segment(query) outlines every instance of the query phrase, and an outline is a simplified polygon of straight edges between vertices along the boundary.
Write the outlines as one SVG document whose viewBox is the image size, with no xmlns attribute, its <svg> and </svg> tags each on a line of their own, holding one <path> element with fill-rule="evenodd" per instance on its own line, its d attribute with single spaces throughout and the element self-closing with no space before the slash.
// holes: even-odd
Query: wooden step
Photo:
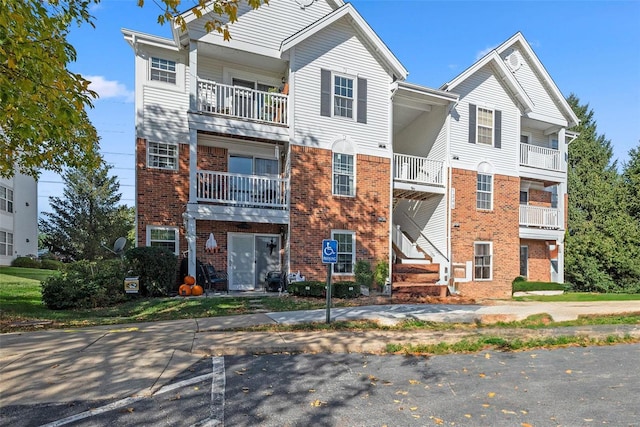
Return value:
<svg viewBox="0 0 640 427">
<path fill-rule="evenodd" d="M 440 277 L 438 272 L 427 272 L 423 273 L 392 273 L 392 280 L 395 284 L 395 282 L 424 283 L 434 283 L 438 281 Z"/>
<path fill-rule="evenodd" d="M 422 296 L 431 296 L 446 297 L 448 294 L 448 287 L 445 285 L 439 285 L 434 283 L 420 284 L 408 282 L 398 282 L 392 284 L 392 293 L 397 294 L 415 296 L 419 297 Z"/>
<path fill-rule="evenodd" d="M 426 264 L 418 264 L 405 263 L 401 264 L 394 264 L 392 268 L 394 274 L 414 273 L 418 274 L 427 273 L 439 273 L 440 265 L 436 263 Z"/>
</svg>

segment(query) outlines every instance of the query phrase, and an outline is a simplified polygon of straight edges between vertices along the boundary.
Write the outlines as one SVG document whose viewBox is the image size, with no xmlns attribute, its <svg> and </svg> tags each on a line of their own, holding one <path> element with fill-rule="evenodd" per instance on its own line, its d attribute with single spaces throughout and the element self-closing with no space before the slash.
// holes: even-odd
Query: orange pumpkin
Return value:
<svg viewBox="0 0 640 427">
<path fill-rule="evenodd" d="M 188 285 L 190 286 L 195 284 L 196 282 L 196 281 L 195 277 L 188 275 L 184 278 L 184 284 Z"/>
<path fill-rule="evenodd" d="M 179 295 L 184 296 L 190 296 L 192 293 L 191 286 L 186 284 L 182 284 L 179 288 Z"/>
<path fill-rule="evenodd" d="M 191 295 L 195 296 L 199 296 L 203 294 L 203 290 L 202 286 L 198 285 L 194 285 L 191 289 Z"/>
</svg>

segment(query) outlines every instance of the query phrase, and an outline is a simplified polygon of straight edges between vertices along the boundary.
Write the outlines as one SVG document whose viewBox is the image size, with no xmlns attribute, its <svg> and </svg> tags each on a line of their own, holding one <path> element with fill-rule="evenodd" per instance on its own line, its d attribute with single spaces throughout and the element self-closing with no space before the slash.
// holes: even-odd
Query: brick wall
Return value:
<svg viewBox="0 0 640 427">
<path fill-rule="evenodd" d="M 390 200 L 390 160 L 372 156 L 356 155 L 356 197 L 332 196 L 332 151 L 309 147 L 291 146 L 291 213 L 290 217 L 291 271 L 299 271 L 309 280 L 324 280 L 326 276 L 326 266 L 321 263 L 321 240 L 331 238 L 331 231 L 336 229 L 356 231 L 356 260 L 367 260 L 374 266 L 377 260 L 388 258 L 389 222 L 391 218 L 389 210 Z M 338 277 L 334 276 L 334 280 L 352 280 L 354 276 Z M 379 217 L 385 218 L 387 222 L 378 222 Z"/>
<path fill-rule="evenodd" d="M 493 247 L 492 258 L 492 281 L 475 281 L 459 284 L 458 287 L 463 295 L 475 298 L 502 298 L 511 296 L 511 283 L 519 272 L 519 201 L 520 181 L 518 177 L 499 175 L 493 175 L 493 210 L 485 211 L 476 209 L 477 172 L 453 168 L 451 185 L 456 190 L 456 203 L 451 216 L 452 226 L 451 232 L 452 258 L 453 263 L 463 263 L 467 261 L 474 261 L 474 241 L 492 242 Z"/>
<path fill-rule="evenodd" d="M 546 207 L 551 207 L 551 201 L 552 193 L 543 190 L 529 189 L 529 205 L 535 206 Z"/>
<path fill-rule="evenodd" d="M 531 281 L 550 281 L 550 264 L 548 246 L 546 241 L 540 240 L 528 240 L 522 239 L 520 244 L 523 246 L 528 246 L 528 274 L 527 279 Z"/>
</svg>

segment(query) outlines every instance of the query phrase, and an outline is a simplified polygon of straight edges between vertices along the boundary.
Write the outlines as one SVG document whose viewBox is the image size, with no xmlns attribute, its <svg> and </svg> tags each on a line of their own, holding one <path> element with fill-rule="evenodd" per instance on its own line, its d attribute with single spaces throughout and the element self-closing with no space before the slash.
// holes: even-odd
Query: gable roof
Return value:
<svg viewBox="0 0 640 427">
<path fill-rule="evenodd" d="M 322 30 L 330 26 L 342 18 L 346 16 L 350 17 L 350 22 L 355 28 L 369 43 L 380 59 L 388 65 L 398 79 L 402 80 L 406 79 L 408 72 L 405 68 L 390 50 L 350 3 L 345 3 L 340 7 L 312 24 L 283 40 L 280 50 L 284 52 L 288 50 Z"/>
<path fill-rule="evenodd" d="M 493 66 L 495 71 L 499 74 L 502 80 L 510 90 L 515 99 L 519 102 L 525 112 L 528 113 L 532 111 L 534 106 L 533 102 L 524 90 L 513 74 L 509 70 L 504 62 L 501 58 L 496 50 L 492 50 L 466 70 L 451 81 L 445 84 L 440 88 L 441 90 L 450 91 L 463 82 L 482 68 L 487 65 Z"/>
<path fill-rule="evenodd" d="M 522 34 L 519 32 L 491 51 L 451 81 L 443 85 L 440 89 L 450 91 L 487 64 L 493 65 L 495 70 L 499 73 L 503 80 L 513 92 L 516 98 L 521 104 L 526 113 L 531 113 L 534 106 L 532 101 L 515 77 L 508 68 L 502 59 L 500 55 L 515 44 L 519 43 L 529 58 L 534 70 L 542 78 L 542 83 L 549 94 L 559 107 L 567 119 L 568 123 L 568 128 L 578 124 L 579 120 L 538 58 L 533 51 L 531 47 Z"/>
</svg>

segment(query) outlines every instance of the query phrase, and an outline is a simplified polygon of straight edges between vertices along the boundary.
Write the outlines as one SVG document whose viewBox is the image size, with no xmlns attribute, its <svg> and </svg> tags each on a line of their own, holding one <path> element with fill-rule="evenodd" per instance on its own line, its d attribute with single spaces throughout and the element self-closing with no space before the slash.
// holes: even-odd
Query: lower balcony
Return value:
<svg viewBox="0 0 640 427">
<path fill-rule="evenodd" d="M 393 170 L 394 176 L 394 197 L 407 199 L 422 200 L 429 198 L 432 194 L 444 194 L 446 182 L 445 178 L 444 161 L 404 154 L 394 154 Z"/>
<path fill-rule="evenodd" d="M 529 227 L 535 227 L 545 229 L 550 229 L 557 230 L 561 228 L 560 219 L 560 210 L 553 208 L 525 205 L 520 205 L 519 214 L 519 222 L 520 226 Z"/>
</svg>

